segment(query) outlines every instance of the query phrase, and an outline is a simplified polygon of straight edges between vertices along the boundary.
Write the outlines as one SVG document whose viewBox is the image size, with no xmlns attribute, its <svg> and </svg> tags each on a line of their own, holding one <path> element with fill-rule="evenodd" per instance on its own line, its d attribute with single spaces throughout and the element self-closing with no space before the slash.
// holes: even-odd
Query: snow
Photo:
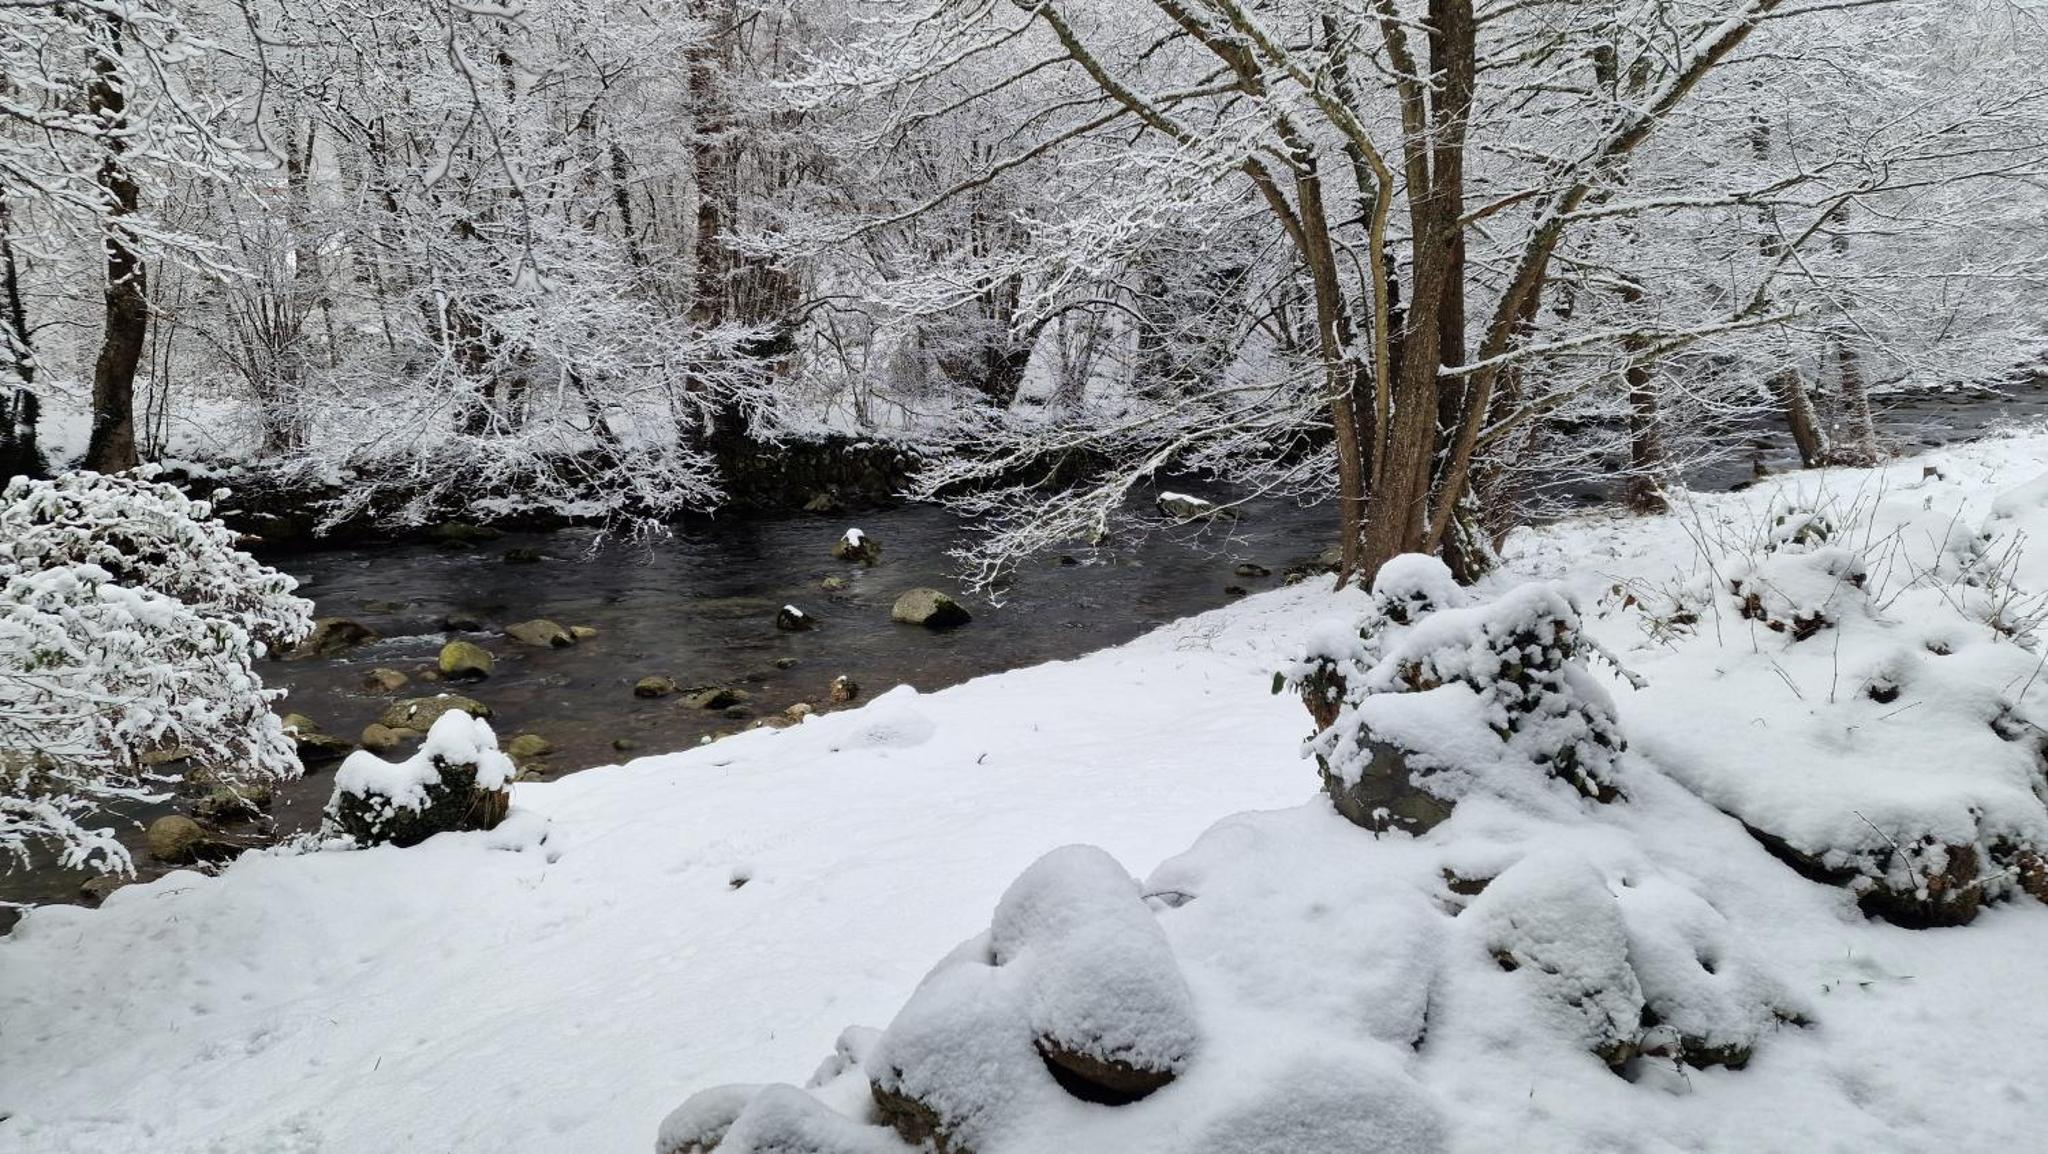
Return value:
<svg viewBox="0 0 2048 1154">
<path fill-rule="evenodd" d="M 1667 1149 L 1747 1151 L 2032 1149 L 2048 1115 L 2035 1072 L 2048 1062 L 2048 910 L 2010 883 L 1979 886 L 1990 902 L 1967 928 L 1916 931 L 1862 916 L 1854 887 L 1805 878 L 1763 848 L 1744 823 L 1840 850 L 1843 867 L 1874 884 L 1895 855 L 1863 820 L 1996 845 L 2037 835 L 2031 744 L 2048 676 L 2033 681 L 2023 590 L 2047 585 L 2036 553 L 2005 563 L 2012 534 L 2048 531 L 2048 504 L 2002 497 L 2037 479 L 2048 435 L 1943 451 L 1935 479 L 1915 461 L 1692 500 L 1677 518 L 1598 517 L 1517 535 L 1498 583 L 1420 618 L 1450 638 L 1485 639 L 1487 614 L 1575 608 L 1582 630 L 1644 679 L 1638 690 L 1580 655 L 1564 665 L 1577 693 L 1604 695 L 1628 744 L 1612 766 L 1622 797 L 1600 805 L 1557 783 L 1488 776 L 1427 834 L 1373 836 L 1333 814 L 1301 746 L 1310 723 L 1293 695 L 1266 693 L 1271 673 L 1327 641 L 1344 661 L 1370 656 L 1354 622 L 1377 610 L 1371 598 L 1312 583 L 1259 595 L 1102 653 L 922 694 L 900 688 L 854 709 L 551 783 L 514 783 L 514 817 L 491 833 L 442 835 L 410 850 L 248 854 L 213 879 L 185 872 L 116 892 L 100 910 L 37 909 L 0 946 L 0 1149 L 30 1151 L 649 1150 L 678 1154 L 723 1131 L 722 1153 L 904 1154 L 911 1148 L 873 1121 L 866 1081 L 893 1064 L 977 1133 L 976 1154 Z M 1032 1042 L 1042 1027 L 1101 1021 L 1180 1056 L 1174 1081 L 1129 1106 L 1085 1104 L 1053 1083 Z M 1482 692 L 1453 680 L 1433 690 L 1369 695 L 1399 719 L 1470 729 Z M 1726 579 L 1760 573 L 1785 600 L 1750 618 Z M 1830 521 L 1825 542 L 1774 531 L 1794 507 Z M 1830 622 L 1804 639 L 1768 621 L 1818 608 Z M 1108 1007 L 1081 971 L 1133 975 Z M 1995 538 L 1960 549 L 1951 522 Z"/>
</svg>

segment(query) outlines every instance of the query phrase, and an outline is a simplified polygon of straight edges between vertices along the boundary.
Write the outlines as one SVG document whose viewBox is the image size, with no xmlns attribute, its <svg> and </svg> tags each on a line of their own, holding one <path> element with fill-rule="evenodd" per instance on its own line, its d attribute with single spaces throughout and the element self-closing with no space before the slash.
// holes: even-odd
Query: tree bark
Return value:
<svg viewBox="0 0 2048 1154">
<path fill-rule="evenodd" d="M 1787 368 L 1772 378 L 1771 385 L 1779 394 L 1788 425 L 1798 450 L 1803 468 L 1815 468 L 1827 463 L 1829 455 L 1826 442 L 1806 388 L 1805 380 L 1796 369 Z"/>
<path fill-rule="evenodd" d="M 145 269 L 127 222 L 138 209 L 139 191 L 126 165 L 126 94 L 121 68 L 123 29 L 118 16 L 100 16 L 101 39 L 93 62 L 94 78 L 87 95 L 89 111 L 102 129 L 106 153 L 96 177 L 106 202 L 103 238 L 105 259 L 104 332 L 94 370 L 92 394 L 92 425 L 84 464 L 87 468 L 107 473 L 132 469 L 139 463 L 134 424 L 134 381 L 149 322 Z"/>
</svg>

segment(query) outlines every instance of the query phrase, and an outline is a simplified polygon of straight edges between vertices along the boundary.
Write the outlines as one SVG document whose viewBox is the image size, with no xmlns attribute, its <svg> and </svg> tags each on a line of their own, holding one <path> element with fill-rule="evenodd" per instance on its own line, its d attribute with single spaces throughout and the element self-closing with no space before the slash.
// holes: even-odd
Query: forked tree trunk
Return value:
<svg viewBox="0 0 2048 1154">
<path fill-rule="evenodd" d="M 105 259 L 104 332 L 93 375 L 91 429 L 85 460 L 86 468 L 109 473 L 132 469 L 139 463 L 134 422 L 134 380 L 144 347 L 149 318 L 144 267 L 127 222 L 138 209 L 139 191 L 125 164 L 126 96 L 120 63 L 123 35 L 119 17 L 100 16 L 101 40 L 93 63 L 94 79 L 86 97 L 94 122 L 103 126 L 105 155 L 96 178 L 106 202 L 103 238 Z"/>
</svg>

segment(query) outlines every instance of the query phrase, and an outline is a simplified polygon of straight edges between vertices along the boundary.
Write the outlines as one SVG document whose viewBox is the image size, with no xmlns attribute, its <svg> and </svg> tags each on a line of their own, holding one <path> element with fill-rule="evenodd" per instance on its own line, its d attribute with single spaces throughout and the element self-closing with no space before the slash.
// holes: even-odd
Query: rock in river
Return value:
<svg viewBox="0 0 2048 1154">
<path fill-rule="evenodd" d="M 334 655 L 376 639 L 378 635 L 374 631 L 358 622 L 345 618 L 334 617 L 317 619 L 311 631 L 292 654 L 297 657 L 321 657 Z"/>
<path fill-rule="evenodd" d="M 450 711 L 459 710 L 474 718 L 486 719 L 492 716 L 492 710 L 482 703 L 460 694 L 441 694 L 436 696 L 404 699 L 394 703 L 380 717 L 378 723 L 392 729 L 408 729 L 424 733 L 442 716 Z"/>
<path fill-rule="evenodd" d="M 576 638 L 569 630 L 557 623 L 547 619 L 536 619 L 506 626 L 504 631 L 507 636 L 523 644 L 542 647 L 563 648 L 576 644 Z"/>
<path fill-rule="evenodd" d="M 439 652 L 438 667 L 443 676 L 451 680 L 480 680 L 486 678 L 493 672 L 494 658 L 488 651 L 475 643 L 464 640 L 453 640 L 446 643 Z"/>
<path fill-rule="evenodd" d="M 952 628 L 966 623 L 972 619 L 967 610 L 946 594 L 934 589 L 920 587 L 906 591 L 895 601 L 890 617 L 896 622 L 923 626 L 935 630 Z"/>
<path fill-rule="evenodd" d="M 838 560 L 872 566 L 879 561 L 882 550 L 880 542 L 857 528 L 851 528 L 832 546 L 831 555 Z"/>
</svg>

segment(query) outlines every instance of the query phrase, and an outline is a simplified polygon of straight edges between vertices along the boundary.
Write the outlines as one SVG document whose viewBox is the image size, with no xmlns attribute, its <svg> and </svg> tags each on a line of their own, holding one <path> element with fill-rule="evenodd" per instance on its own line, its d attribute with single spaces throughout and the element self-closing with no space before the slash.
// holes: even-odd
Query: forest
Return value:
<svg viewBox="0 0 2048 1154">
<path fill-rule="evenodd" d="M 0 1150 L 646 1150 L 667 1154 L 1365 1154 L 1372 1151 L 2026 1149 L 2048 1117 L 2024 1073 L 2048 1059 L 2048 672 L 2048 205 L 2048 1 L 2013 0 L 0 0 Z"/>
</svg>

